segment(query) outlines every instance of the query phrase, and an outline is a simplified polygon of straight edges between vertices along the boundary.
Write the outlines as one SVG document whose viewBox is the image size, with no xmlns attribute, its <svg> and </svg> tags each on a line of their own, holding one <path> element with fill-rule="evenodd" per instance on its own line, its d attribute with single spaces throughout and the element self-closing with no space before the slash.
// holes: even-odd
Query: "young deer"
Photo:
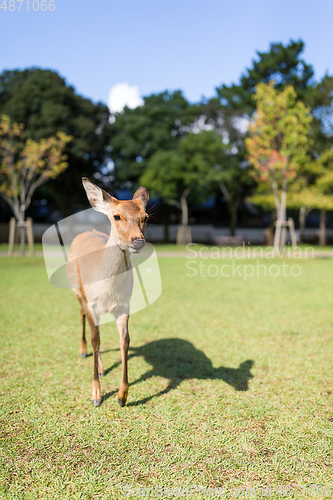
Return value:
<svg viewBox="0 0 333 500">
<path fill-rule="evenodd" d="M 148 191 L 144 187 L 140 187 L 130 201 L 119 201 L 84 177 L 82 181 L 89 201 L 94 209 L 106 215 L 111 223 L 111 232 L 110 236 L 96 230 L 85 232 L 75 237 L 71 245 L 70 252 L 66 268 L 69 279 L 81 306 L 81 318 L 83 330 L 80 353 L 82 357 L 86 357 L 85 319 L 86 317 L 91 331 L 91 338 L 94 360 L 94 372 L 92 388 L 92 402 L 94 406 L 100 406 L 102 402 L 99 379 L 103 374 L 103 368 L 100 351 L 99 318 L 100 314 L 109 312 L 114 314 L 120 337 L 120 345 L 122 360 L 122 374 L 118 397 L 118 402 L 121 407 L 125 405 L 128 393 L 127 357 L 130 339 L 128 329 L 129 313 L 129 305 L 133 287 L 133 276 L 130 260 L 130 253 L 137 253 L 145 244 L 144 232 L 148 218 L 145 209 L 149 199 Z"/>
</svg>

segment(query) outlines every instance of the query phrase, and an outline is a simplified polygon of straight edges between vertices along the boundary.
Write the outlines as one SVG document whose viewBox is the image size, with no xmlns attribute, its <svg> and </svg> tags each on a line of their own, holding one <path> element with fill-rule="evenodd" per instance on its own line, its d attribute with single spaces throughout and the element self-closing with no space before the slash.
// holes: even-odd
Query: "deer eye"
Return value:
<svg viewBox="0 0 333 500">
<path fill-rule="evenodd" d="M 113 216 L 114 220 L 118 221 L 122 219 L 121 218 L 119 215 L 115 215 Z"/>
</svg>

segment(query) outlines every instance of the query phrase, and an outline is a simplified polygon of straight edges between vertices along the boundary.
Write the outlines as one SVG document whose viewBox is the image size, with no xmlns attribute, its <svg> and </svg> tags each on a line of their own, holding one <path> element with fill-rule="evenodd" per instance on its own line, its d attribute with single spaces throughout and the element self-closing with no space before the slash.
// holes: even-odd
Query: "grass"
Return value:
<svg viewBox="0 0 333 500">
<path fill-rule="evenodd" d="M 157 252 L 188 252 L 188 249 L 186 245 L 177 245 L 173 243 L 166 244 L 164 243 L 154 243 Z M 235 250 L 238 247 L 225 247 L 217 245 L 196 243 L 191 245 L 190 249 L 193 256 L 193 250 L 198 252 L 201 248 L 204 251 L 214 251 L 217 247 L 222 254 L 223 248 L 226 248 Z M 313 248 L 315 252 L 333 252 L 333 245 L 329 246 L 330 245 L 323 246 L 308 244 L 300 244 L 298 248 L 304 251 L 306 249 Z M 254 244 L 248 247 L 248 245 L 244 245 L 246 249 L 250 248 L 251 251 L 254 247 L 257 249 L 261 248 L 264 250 L 269 250 L 272 248 L 267 246 Z M 8 243 L 0 243 L 0 252 L 8 252 Z M 35 243 L 34 248 L 35 252 L 42 252 L 43 248 L 42 243 Z M 20 245 L 15 243 L 14 248 L 14 252 L 18 253 L 20 250 Z M 26 246 L 26 251 L 28 255 L 29 249 L 28 244 Z M 226 256 L 230 255 L 230 251 L 226 251 Z M 286 246 L 286 253 L 288 249 L 288 246 Z"/>
<path fill-rule="evenodd" d="M 0 252 L 7 252 L 8 250 L 8 243 L 0 243 Z M 34 250 L 37 251 L 42 251 L 42 243 L 34 243 Z M 14 246 L 14 251 L 16 252 L 20 251 L 20 245 L 19 243 L 15 243 Z M 27 243 L 25 246 L 26 252 L 29 252 L 29 247 Z"/>
<path fill-rule="evenodd" d="M 124 488 L 127 484 L 131 488 L 164 486 L 170 488 L 194 485 L 226 488 L 226 498 L 239 495 L 237 488 L 256 487 L 258 493 L 251 498 L 263 498 L 261 487 L 272 486 L 270 498 L 282 498 L 278 487 L 294 484 L 290 498 L 306 498 L 312 490 L 297 490 L 295 486 L 331 485 L 333 460 L 332 354 L 333 340 L 332 331 L 333 261 L 329 259 L 298 261 L 301 271 L 300 277 L 233 277 L 187 276 L 186 258 L 160 258 L 163 292 L 159 300 L 146 309 L 133 315 L 130 320 L 131 356 L 129 363 L 130 383 L 142 379 L 130 387 L 128 406 L 119 409 L 114 398 L 121 371 L 117 331 L 114 323 L 102 325 L 101 332 L 104 367 L 107 373 L 101 383 L 104 400 L 100 409 L 91 406 L 92 357 L 79 358 L 80 325 L 78 305 L 72 291 L 49 286 L 42 258 L 0 258 L 1 405 L 0 499 L 124 499 Z M 204 265 L 222 265 L 221 261 L 204 259 Z M 192 499 L 206 498 L 194 492 Z M 126 498 L 141 498 L 133 493 Z"/>
</svg>

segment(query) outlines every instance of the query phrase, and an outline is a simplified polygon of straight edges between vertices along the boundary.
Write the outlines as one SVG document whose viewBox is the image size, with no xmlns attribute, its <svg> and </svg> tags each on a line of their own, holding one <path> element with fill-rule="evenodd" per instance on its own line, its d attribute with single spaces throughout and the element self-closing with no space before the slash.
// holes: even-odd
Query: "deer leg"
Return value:
<svg viewBox="0 0 333 500">
<path fill-rule="evenodd" d="M 102 361 L 100 349 L 98 351 L 98 372 L 99 378 L 104 376 L 104 371 Z"/>
<path fill-rule="evenodd" d="M 86 317 L 83 310 L 83 309 L 82 305 L 80 311 L 81 315 L 82 331 L 82 336 L 80 350 L 80 356 L 83 358 L 85 358 L 87 354 L 87 347 L 85 331 L 85 319 Z"/>
<path fill-rule="evenodd" d="M 85 358 L 87 354 L 87 346 L 85 332 L 85 320 L 86 316 L 84 312 L 83 307 L 81 307 L 81 319 L 83 331 L 82 330 L 82 335 L 80 353 L 80 357 Z M 99 377 L 100 377 L 104 376 L 104 372 L 101 355 L 100 350 L 98 352 L 98 371 Z"/>
<path fill-rule="evenodd" d="M 127 368 L 128 352 L 130 340 L 128 329 L 128 325 L 129 315 L 123 314 L 116 319 L 116 322 L 120 338 L 120 347 L 122 359 L 122 373 L 120 387 L 118 393 L 118 403 L 122 408 L 126 403 L 128 392 L 128 370 Z"/>
<path fill-rule="evenodd" d="M 92 388 L 92 404 L 97 407 L 101 406 L 102 400 L 100 391 L 99 374 L 99 355 L 100 343 L 99 328 L 95 325 L 91 314 L 86 311 L 86 315 L 87 319 L 91 332 L 91 340 L 93 351 L 94 370 Z"/>
</svg>

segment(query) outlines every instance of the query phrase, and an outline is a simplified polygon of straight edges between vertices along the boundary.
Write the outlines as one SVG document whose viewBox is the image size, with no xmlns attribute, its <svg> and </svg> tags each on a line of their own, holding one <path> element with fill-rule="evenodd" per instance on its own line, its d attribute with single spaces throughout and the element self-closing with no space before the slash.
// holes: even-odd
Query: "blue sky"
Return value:
<svg viewBox="0 0 333 500">
<path fill-rule="evenodd" d="M 107 103 L 110 87 L 126 81 L 130 86 L 136 85 L 141 96 L 167 89 L 181 89 L 190 101 L 198 101 L 202 95 L 209 97 L 214 94 L 214 88 L 223 83 L 237 82 L 245 67 L 249 66 L 257 50 L 266 51 L 270 42 L 302 38 L 306 44 L 304 59 L 313 64 L 318 80 L 327 71 L 333 75 L 333 1 L 327 0 L 317 2 L 306 0 L 92 0 L 55 0 L 56 10 L 52 12 L 33 11 L 31 1 L 27 12 L 27 5 L 24 1 L 18 13 L 20 2 L 16 0 L 14 13 L 0 8 L 0 70 L 35 66 L 57 70 L 80 94 Z"/>
</svg>

